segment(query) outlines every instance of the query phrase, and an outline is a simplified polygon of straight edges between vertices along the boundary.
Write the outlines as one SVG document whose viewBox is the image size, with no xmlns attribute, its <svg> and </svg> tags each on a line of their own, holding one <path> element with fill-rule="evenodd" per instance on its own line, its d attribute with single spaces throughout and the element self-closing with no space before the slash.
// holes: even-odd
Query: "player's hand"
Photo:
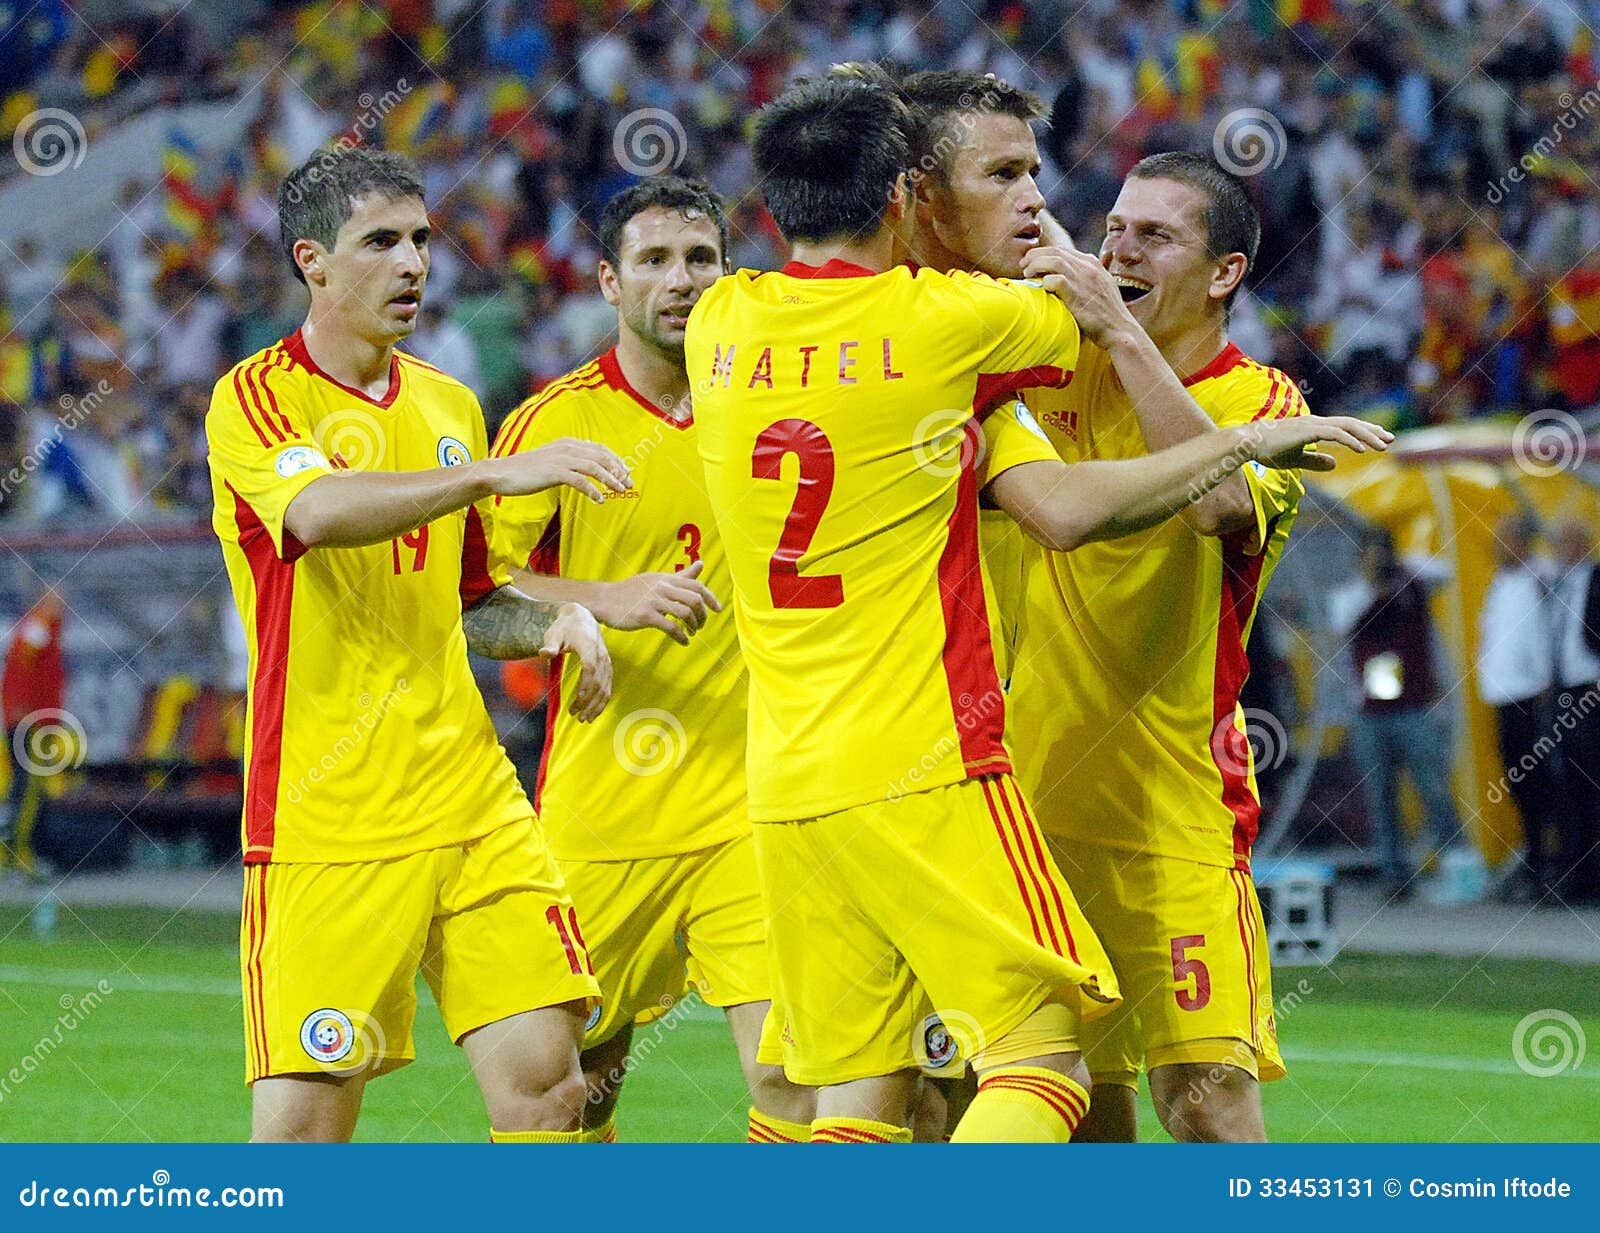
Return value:
<svg viewBox="0 0 1600 1233">
<path fill-rule="evenodd" d="M 687 645 L 692 635 L 703 627 L 710 612 L 722 612 L 722 602 L 700 579 L 704 562 L 696 561 L 680 573 L 646 572 L 605 586 L 594 607 L 595 616 L 607 627 L 619 630 L 659 629 L 681 645 Z"/>
<path fill-rule="evenodd" d="M 1266 466 L 1277 469 L 1332 470 L 1336 465 L 1335 458 L 1314 448 L 1320 443 L 1338 444 L 1357 453 L 1386 451 L 1395 435 L 1381 426 L 1357 418 L 1344 416 L 1326 417 L 1307 415 L 1253 424 L 1244 427 L 1252 458 Z"/>
<path fill-rule="evenodd" d="M 599 624 L 589 610 L 578 604 L 568 603 L 561 605 L 538 654 L 543 658 L 554 658 L 566 653 L 575 656 L 579 669 L 578 681 L 569 711 L 580 722 L 588 723 L 598 717 L 610 699 L 612 691 L 612 665 Z"/>
<path fill-rule="evenodd" d="M 498 467 L 493 483 L 496 494 L 507 496 L 529 494 L 562 485 L 573 487 L 597 503 L 605 501 L 602 487 L 620 493 L 631 489 L 631 477 L 628 467 L 614 451 L 600 443 L 572 438 L 560 438 L 544 446 L 492 460 Z"/>
<path fill-rule="evenodd" d="M 1097 256 L 1070 248 L 1042 245 L 1027 253 L 1022 270 L 1026 278 L 1040 280 L 1045 288 L 1063 300 L 1077 321 L 1082 334 L 1097 345 L 1107 345 L 1113 332 L 1137 326 L 1122 299 L 1116 283 Z"/>
</svg>

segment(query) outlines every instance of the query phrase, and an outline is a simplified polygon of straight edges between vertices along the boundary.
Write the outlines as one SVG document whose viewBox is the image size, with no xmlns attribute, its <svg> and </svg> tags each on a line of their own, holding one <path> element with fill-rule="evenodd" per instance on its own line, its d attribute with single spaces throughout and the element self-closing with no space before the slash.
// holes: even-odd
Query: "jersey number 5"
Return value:
<svg viewBox="0 0 1600 1233">
<path fill-rule="evenodd" d="M 1170 947 L 1174 978 L 1180 985 L 1175 990 L 1175 997 L 1178 1008 L 1189 1011 L 1198 1011 L 1209 1003 L 1211 996 L 1211 980 L 1208 968 L 1202 960 L 1185 956 L 1189 949 L 1202 947 L 1206 944 L 1204 935 L 1185 935 L 1171 939 Z M 1182 982 L 1192 978 L 1193 990 L 1182 986 Z"/>
<path fill-rule="evenodd" d="M 803 419 L 786 419 L 769 426 L 756 439 L 752 460 L 752 478 L 780 480 L 784 456 L 793 453 L 798 460 L 799 472 L 794 499 L 769 567 L 769 589 L 773 605 L 778 608 L 834 608 L 843 602 L 842 578 L 839 574 L 800 575 L 798 562 L 810 546 L 831 497 L 835 468 L 832 444 L 819 426 Z"/>
</svg>

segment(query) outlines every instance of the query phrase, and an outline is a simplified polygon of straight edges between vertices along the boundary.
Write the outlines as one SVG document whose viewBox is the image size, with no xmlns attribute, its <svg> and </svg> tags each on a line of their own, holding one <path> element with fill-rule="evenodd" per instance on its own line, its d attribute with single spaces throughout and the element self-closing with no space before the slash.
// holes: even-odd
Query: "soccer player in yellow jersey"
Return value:
<svg viewBox="0 0 1600 1233">
<path fill-rule="evenodd" d="M 1079 1138 L 1134 1139 L 1137 1074 L 1146 1065 L 1161 1122 L 1180 1139 L 1220 1140 L 1264 1138 L 1258 1080 L 1280 1077 L 1265 932 L 1248 867 L 1259 810 L 1237 696 L 1247 671 L 1244 646 L 1257 601 L 1282 551 L 1302 488 L 1295 472 L 1246 468 L 1169 523 L 1121 541 L 1041 556 L 1025 575 L 1012 564 L 1000 606 L 1022 635 L 1013 679 L 1010 742 L 1052 850 L 1113 960 L 1125 994 L 1122 1006 L 1084 1031 L 1095 1097 Z M 1023 393 L 1064 459 L 1129 458 L 1218 427 L 1307 413 L 1290 378 L 1247 358 L 1226 339 L 1227 306 L 1255 251 L 1259 227 L 1245 191 L 1209 159 L 1169 153 L 1136 166 L 1111 214 L 1100 258 L 1117 277 L 1132 313 L 1152 336 L 1204 414 L 1131 396 L 1100 350 L 1086 345 L 1071 389 Z M 899 88 L 928 118 L 924 141 L 940 155 L 918 188 L 923 217 L 912 251 L 930 264 L 1013 276 L 1023 268 L 1014 242 L 1044 206 L 1032 178 L 1039 162 L 1028 122 L 1044 109 L 1024 91 L 968 72 L 913 74 Z M 984 546 L 992 569 L 1004 540 L 998 534 Z"/>
<path fill-rule="evenodd" d="M 492 554 L 494 498 L 573 485 L 593 500 L 628 489 L 626 464 L 596 443 L 563 441 L 512 459 L 489 459 L 481 410 L 464 385 L 394 348 L 412 329 L 426 287 L 429 223 L 417 170 L 399 156 L 357 149 L 320 154 L 289 175 L 278 194 L 282 245 L 311 300 L 303 327 L 234 367 L 216 386 L 207 420 L 216 530 L 250 644 L 243 840 L 246 875 L 240 950 L 255 1139 L 346 1140 L 353 1132 L 366 1080 L 411 1061 L 416 972 L 428 977 L 451 1037 L 462 1046 L 485 1100 L 495 1140 L 578 1141 L 585 1090 L 577 1060 L 584 1018 L 598 992 L 574 908 L 533 812 L 496 737 L 467 661 L 468 648 L 497 657 L 568 654 L 575 712 L 592 719 L 609 697 L 610 666 L 596 623 L 582 607 L 531 600 L 509 587 L 507 565 Z"/>
<path fill-rule="evenodd" d="M 1239 459 L 1298 466 L 1317 440 L 1381 449 L 1387 434 L 1357 421 L 1283 422 L 1213 433 L 1139 460 L 1066 465 L 1020 418 L 991 414 L 1019 387 L 1070 380 L 1082 329 L 1160 398 L 1187 397 L 1119 300 L 1066 252 L 1032 253 L 1047 286 L 1083 306 L 1077 319 L 1043 287 L 894 266 L 905 236 L 911 117 L 899 99 L 864 82 L 831 77 L 797 85 L 759 115 L 752 148 L 768 206 L 794 253 L 780 273 L 739 272 L 703 293 L 685 338 L 701 455 L 734 586 L 739 637 L 750 673 L 749 802 L 769 923 L 775 989 L 785 1008 L 784 1066 L 791 1080 L 821 1086 L 812 1141 L 875 1142 L 905 1140 L 927 1003 L 964 1039 L 981 1083 L 955 1139 L 1064 1141 L 1085 1113 L 1088 1076 L 1078 1055 L 1079 1004 L 1117 997 L 1110 965 L 1049 856 L 1011 772 L 975 525 L 980 482 L 1036 536 L 1060 550 L 1156 524 L 1229 477 Z M 978 439 L 989 441 L 980 478 Z"/>
<path fill-rule="evenodd" d="M 581 1059 L 590 1090 L 585 1123 L 609 1135 L 635 1021 L 663 1014 L 691 983 L 710 1004 L 725 1008 L 751 1090 L 750 1141 L 803 1141 L 809 1134 L 814 1095 L 787 1082 L 779 1066 L 758 1064 L 756 1051 L 770 996 L 765 927 L 746 801 L 745 745 L 748 681 L 731 613 L 724 613 L 716 592 L 727 593 L 727 564 L 700 465 L 682 344 L 687 317 L 701 293 L 723 274 L 727 226 L 720 199 L 700 185 L 665 177 L 626 188 L 608 203 L 600 221 L 600 288 L 619 315 L 618 343 L 597 360 L 557 380 L 506 419 L 492 453 L 508 457 L 571 435 L 603 442 L 629 461 L 634 490 L 598 506 L 558 490 L 500 501 L 495 522 L 504 555 L 545 572 L 516 575 L 521 590 L 543 599 L 580 602 L 613 630 L 614 705 L 597 723 L 581 724 L 566 709 L 577 683 L 559 672 L 553 682 L 536 805 L 587 931 L 605 1001 L 589 1022 Z"/>
</svg>

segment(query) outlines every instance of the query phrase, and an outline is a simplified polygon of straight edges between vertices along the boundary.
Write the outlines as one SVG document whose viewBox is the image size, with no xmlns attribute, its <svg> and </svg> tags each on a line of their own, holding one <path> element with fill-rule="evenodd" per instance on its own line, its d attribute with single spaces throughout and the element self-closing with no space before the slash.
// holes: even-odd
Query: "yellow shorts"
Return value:
<svg viewBox="0 0 1600 1233">
<path fill-rule="evenodd" d="M 744 836 L 710 848 L 686 854 L 625 861 L 563 861 L 561 865 L 569 891 L 585 925 L 604 1001 L 591 1012 L 584 1043 L 587 1048 L 605 1042 L 627 1025 L 660 1017 L 691 987 L 712 1006 L 725 1007 L 768 1000 L 770 993 L 765 921 L 752 838 Z"/>
<path fill-rule="evenodd" d="M 755 825 L 756 849 L 768 911 L 774 983 L 785 1021 L 775 1025 L 789 1079 L 814 1086 L 888 1074 L 926 1064 L 929 1006 L 969 1058 L 996 1047 L 1047 1002 L 1058 1001 L 1077 1014 L 1081 998 L 1108 1003 L 1118 996 L 1111 965 L 1050 858 L 1010 775 L 969 780 L 806 820 Z"/>
<path fill-rule="evenodd" d="M 537 822 L 531 815 L 472 841 L 390 860 L 342 864 L 254 864 L 246 866 L 241 953 L 247 1047 L 246 1080 L 299 1073 L 381 1074 L 414 1059 L 415 978 L 420 967 L 429 982 L 452 1039 L 520 1012 L 599 996 L 577 916 Z"/>
<path fill-rule="evenodd" d="M 1235 1066 L 1262 1080 L 1278 1079 L 1286 1073 L 1277 1042 L 1267 937 L 1253 882 L 1247 871 L 1100 846 L 1051 840 L 1051 850 L 1111 957 L 1125 998 L 1115 1010 L 1083 1028 L 1084 1057 L 1096 1082 L 1136 1086 L 1140 1069 L 1183 1063 Z"/>
</svg>

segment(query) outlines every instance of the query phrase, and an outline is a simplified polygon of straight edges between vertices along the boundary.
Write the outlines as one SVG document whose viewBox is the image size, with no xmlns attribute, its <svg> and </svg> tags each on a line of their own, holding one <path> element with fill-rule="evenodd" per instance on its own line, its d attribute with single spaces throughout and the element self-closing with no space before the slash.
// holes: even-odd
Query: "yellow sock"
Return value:
<svg viewBox="0 0 1600 1233">
<path fill-rule="evenodd" d="M 490 1142 L 496 1144 L 557 1143 L 575 1143 L 599 1141 L 592 1137 L 598 1131 L 499 1131 L 490 1129 Z"/>
<path fill-rule="evenodd" d="M 867 1119 L 845 1117 L 819 1118 L 811 1124 L 809 1139 L 810 1143 L 911 1143 L 913 1134 L 910 1129 Z"/>
<path fill-rule="evenodd" d="M 795 1123 L 761 1113 L 754 1106 L 749 1109 L 748 1143 L 807 1143 L 811 1136 L 811 1125 Z"/>
<path fill-rule="evenodd" d="M 951 1142 L 1067 1142 L 1089 1107 L 1089 1094 L 1080 1084 L 1054 1071 L 1032 1066 L 1002 1066 L 989 1071 L 980 1081 L 977 1094 L 952 1135 Z"/>
</svg>

